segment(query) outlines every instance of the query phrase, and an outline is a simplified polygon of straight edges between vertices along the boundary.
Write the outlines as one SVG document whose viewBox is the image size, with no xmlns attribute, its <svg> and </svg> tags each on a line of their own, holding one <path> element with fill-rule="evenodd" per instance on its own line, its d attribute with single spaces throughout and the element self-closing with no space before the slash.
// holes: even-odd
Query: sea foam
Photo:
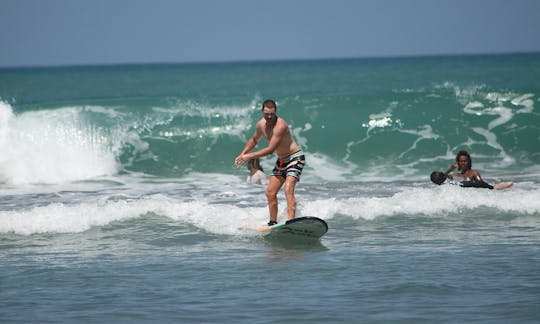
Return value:
<svg viewBox="0 0 540 324">
<path fill-rule="evenodd" d="M 2 154 L 0 161 L 0 180 L 7 183 L 16 184 L 39 183 L 59 183 L 89 179 L 99 176 L 115 174 L 117 170 L 117 165 L 112 147 L 115 139 L 102 129 L 91 124 L 84 117 L 85 107 L 70 107 L 54 110 L 30 111 L 16 116 L 9 104 L 3 103 L 0 106 L 0 150 Z"/>
<path fill-rule="evenodd" d="M 256 236 L 255 226 L 268 222 L 268 211 L 262 188 L 259 193 L 253 193 L 244 197 L 246 186 L 238 184 L 231 187 L 225 192 L 225 184 L 216 184 L 222 193 L 219 197 L 204 191 L 194 194 L 192 198 L 187 198 L 172 186 L 160 185 L 161 191 L 168 191 L 175 195 L 157 194 L 149 194 L 137 197 L 126 195 L 105 196 L 93 201 L 87 198 L 84 202 L 70 203 L 52 203 L 25 209 L 0 211 L 0 233 L 12 233 L 22 235 L 28 235 L 40 233 L 77 233 L 86 231 L 94 227 L 112 226 L 116 222 L 121 222 L 137 219 L 153 222 L 151 215 L 165 217 L 182 224 L 188 224 L 208 233 L 245 237 Z M 299 191 L 297 195 L 298 205 L 297 216 L 316 216 L 327 221 L 331 227 L 343 217 L 351 218 L 355 220 L 372 221 L 382 217 L 396 216 L 406 218 L 421 215 L 428 217 L 454 217 L 458 215 L 469 215 L 476 218 L 478 208 L 490 209 L 496 218 L 499 213 L 515 217 L 540 214 L 539 190 L 525 184 L 517 184 L 512 188 L 500 191 L 494 190 L 464 188 L 449 185 L 421 187 L 404 186 L 393 194 L 381 194 L 380 188 L 367 188 L 356 196 L 341 194 L 339 188 L 329 197 L 319 198 L 307 191 Z M 281 193 L 278 197 L 280 203 L 278 216 L 280 221 L 286 220 L 286 203 Z M 146 193 L 156 190 L 145 188 Z"/>
</svg>

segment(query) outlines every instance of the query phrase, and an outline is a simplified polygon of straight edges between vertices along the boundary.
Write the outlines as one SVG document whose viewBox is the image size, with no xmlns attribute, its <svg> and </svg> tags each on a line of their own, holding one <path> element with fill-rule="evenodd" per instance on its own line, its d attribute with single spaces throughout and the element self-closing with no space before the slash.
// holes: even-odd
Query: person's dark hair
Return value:
<svg viewBox="0 0 540 324">
<path fill-rule="evenodd" d="M 438 185 L 440 185 L 444 182 L 446 178 L 443 172 L 437 171 L 433 171 L 435 172 L 432 172 L 430 177 L 432 182 Z"/>
<path fill-rule="evenodd" d="M 260 170 L 264 172 L 264 171 L 261 165 L 260 166 L 260 162 L 259 158 L 255 158 L 248 161 L 248 166 L 252 166 L 250 167 Z"/>
<path fill-rule="evenodd" d="M 472 160 L 468 152 L 466 151 L 459 151 L 456 156 L 456 162 L 459 162 L 459 158 L 462 156 L 466 156 L 468 159 L 468 168 L 469 170 L 472 169 Z M 459 163 L 458 166 L 459 168 Z"/>
<path fill-rule="evenodd" d="M 275 101 L 271 99 L 267 99 L 263 102 L 262 106 L 261 110 L 262 110 L 266 107 L 268 108 L 275 109 L 277 113 L 277 105 Z"/>
</svg>

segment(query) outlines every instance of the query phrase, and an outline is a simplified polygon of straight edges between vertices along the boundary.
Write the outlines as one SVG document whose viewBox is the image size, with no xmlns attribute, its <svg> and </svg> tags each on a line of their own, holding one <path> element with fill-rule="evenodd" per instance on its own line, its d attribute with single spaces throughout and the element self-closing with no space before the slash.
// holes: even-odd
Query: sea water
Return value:
<svg viewBox="0 0 540 324">
<path fill-rule="evenodd" d="M 49 67 L 0 69 L 0 321 L 11 322 L 288 322 L 540 322 L 540 54 L 512 55 L 186 64 Z M 260 104 L 266 97 L 277 100 L 279 116 L 288 121 L 294 137 L 306 154 L 307 164 L 297 188 L 298 216 L 318 216 L 327 222 L 330 230 L 318 243 L 267 242 L 254 228 L 269 221 L 264 187 L 246 184 L 247 169 L 231 166 L 261 117 Z M 500 191 L 431 184 L 428 174 L 451 166 L 459 149 L 471 152 L 474 167 L 489 182 L 514 181 L 514 187 Z M 270 175 L 276 156 L 261 159 L 265 172 Z M 280 192 L 279 220 L 286 219 L 285 198 Z"/>
</svg>

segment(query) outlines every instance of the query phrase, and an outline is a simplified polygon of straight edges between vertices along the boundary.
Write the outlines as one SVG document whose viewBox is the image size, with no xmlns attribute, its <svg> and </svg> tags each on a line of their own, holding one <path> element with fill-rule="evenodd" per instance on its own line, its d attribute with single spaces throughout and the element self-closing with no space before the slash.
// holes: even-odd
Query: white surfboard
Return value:
<svg viewBox="0 0 540 324">
<path fill-rule="evenodd" d="M 261 226 L 257 227 L 258 232 L 263 232 L 267 236 L 278 238 L 285 238 L 319 239 L 327 232 L 328 226 L 326 222 L 319 218 L 311 216 L 300 217 L 270 226 Z"/>
</svg>

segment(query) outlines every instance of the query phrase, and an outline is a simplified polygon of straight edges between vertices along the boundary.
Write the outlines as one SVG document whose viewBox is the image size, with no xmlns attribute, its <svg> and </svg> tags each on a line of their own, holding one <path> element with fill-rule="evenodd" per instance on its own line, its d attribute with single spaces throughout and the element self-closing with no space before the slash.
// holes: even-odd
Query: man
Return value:
<svg viewBox="0 0 540 324">
<path fill-rule="evenodd" d="M 278 207 L 277 194 L 283 185 L 287 203 L 287 208 L 288 220 L 295 218 L 296 208 L 296 201 L 294 193 L 296 184 L 299 180 L 305 163 L 305 157 L 300 147 L 293 139 L 286 121 L 276 115 L 277 107 L 275 101 L 268 99 L 263 102 L 262 107 L 262 112 L 263 116 L 256 124 L 255 134 L 248 140 L 240 155 L 236 157 L 234 162 L 235 166 L 239 166 L 247 162 L 252 159 L 267 156 L 275 152 L 278 157 L 276 164 L 269 179 L 267 188 L 265 192 L 267 198 L 270 217 L 269 226 L 276 224 L 277 220 Z M 263 136 L 268 140 L 268 146 L 255 152 L 248 153 L 254 148 Z"/>
<path fill-rule="evenodd" d="M 435 171 L 430 175 L 431 181 L 439 185 L 445 182 L 446 178 L 452 180 L 462 187 L 470 187 L 494 189 L 499 190 L 507 188 L 513 185 L 513 182 L 507 182 L 491 185 L 484 181 L 477 170 L 472 169 L 472 159 L 467 151 L 459 151 L 456 157 L 456 162 L 453 163 L 446 172 Z M 450 173 L 457 167 L 461 172 L 452 176 Z"/>
</svg>

